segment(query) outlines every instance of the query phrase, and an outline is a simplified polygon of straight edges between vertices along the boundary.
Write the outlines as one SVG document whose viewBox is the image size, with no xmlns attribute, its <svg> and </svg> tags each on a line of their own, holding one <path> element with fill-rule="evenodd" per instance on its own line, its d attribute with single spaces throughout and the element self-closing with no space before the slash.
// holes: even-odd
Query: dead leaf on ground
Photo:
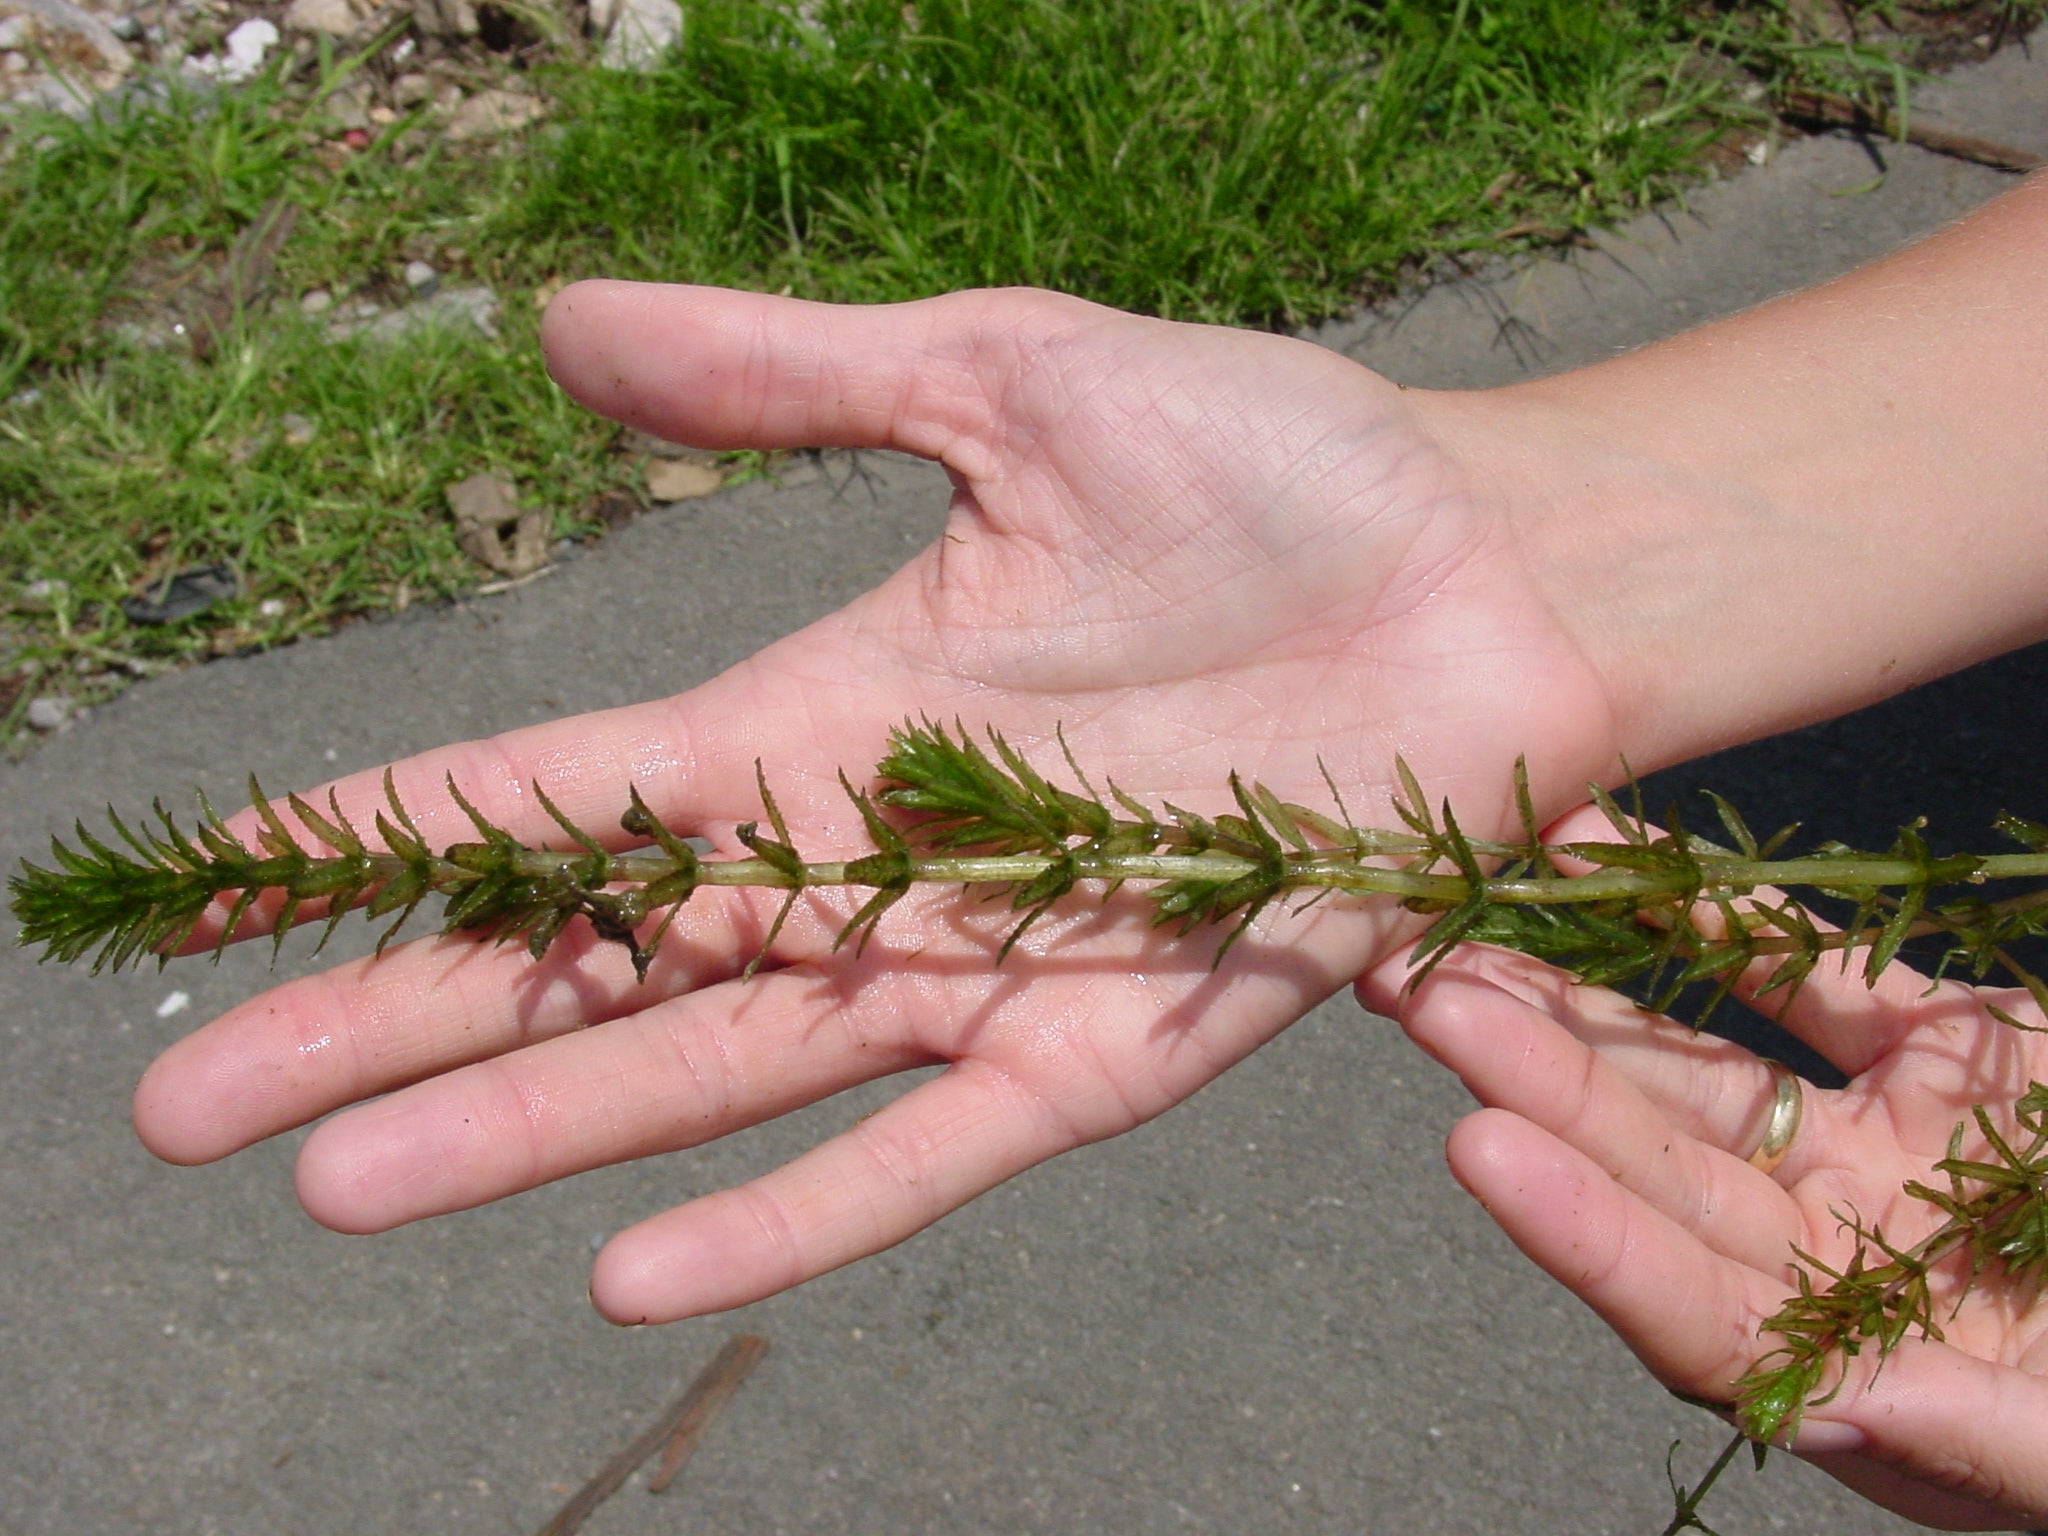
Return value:
<svg viewBox="0 0 2048 1536">
<path fill-rule="evenodd" d="M 455 519 L 458 544 L 469 557 L 498 575 L 515 578 L 531 574 L 548 564 L 546 514 L 536 509 L 523 510 L 518 506 L 516 484 L 499 476 L 481 472 L 447 488 L 445 495 Z"/>
<path fill-rule="evenodd" d="M 716 468 L 690 459 L 650 459 L 644 470 L 644 480 L 649 497 L 656 502 L 672 502 L 710 495 L 723 485 L 723 477 Z"/>
</svg>

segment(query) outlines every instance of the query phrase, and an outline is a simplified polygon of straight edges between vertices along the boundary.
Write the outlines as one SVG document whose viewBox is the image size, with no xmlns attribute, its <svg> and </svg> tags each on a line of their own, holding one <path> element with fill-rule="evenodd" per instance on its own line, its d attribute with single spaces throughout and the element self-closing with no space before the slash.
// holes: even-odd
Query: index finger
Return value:
<svg viewBox="0 0 2048 1536">
<path fill-rule="evenodd" d="M 645 845 L 647 837 L 627 831 L 619 821 L 636 789 L 656 819 L 677 836 L 703 836 L 731 848 L 733 825 L 763 816 L 758 764 L 765 764 L 777 802 L 819 851 L 859 845 L 860 818 L 837 782 L 842 765 L 857 784 L 884 751 L 890 724 L 922 709 L 944 709 L 950 697 L 934 686 L 915 697 L 891 658 L 870 653 L 834 615 L 683 695 L 527 727 L 494 737 L 441 747 L 377 770 L 353 774 L 302 797 L 319 818 L 347 823 L 374 850 L 387 846 L 378 820 L 411 829 L 434 851 L 481 835 L 450 787 L 485 821 L 526 846 L 570 849 L 575 844 L 542 803 L 542 795 L 584 834 L 611 853 Z M 217 945 L 236 898 L 224 892 L 182 945 L 187 952 Z M 328 840 L 285 802 L 271 803 L 280 821 L 302 848 L 318 856 L 335 852 Z M 285 902 L 274 890 L 251 906 L 237 925 L 236 941 L 270 932 Z M 227 819 L 229 833 L 254 850 L 262 820 L 253 807 Z M 321 906 L 308 900 L 299 911 L 312 916 Z"/>
</svg>

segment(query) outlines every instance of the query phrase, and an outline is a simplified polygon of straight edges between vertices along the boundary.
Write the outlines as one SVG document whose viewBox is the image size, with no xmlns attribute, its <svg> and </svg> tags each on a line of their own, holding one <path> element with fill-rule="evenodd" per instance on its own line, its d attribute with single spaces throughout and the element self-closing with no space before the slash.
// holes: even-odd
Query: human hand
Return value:
<svg viewBox="0 0 2048 1536">
<path fill-rule="evenodd" d="M 1741 1047 L 1685 1028 L 1524 956 L 1474 946 L 1455 952 L 1409 993 L 1405 958 L 1388 959 L 1358 985 L 1365 1006 L 1397 1017 L 1420 1046 L 1455 1071 L 1484 1107 L 1454 1128 L 1446 1151 L 1453 1172 L 1525 1253 L 1594 1309 L 1667 1387 L 1717 1402 L 1780 1340 L 1758 1330 L 1790 1294 L 1793 1246 L 1839 1270 L 1856 1246 L 1847 1213 L 1905 1249 L 1937 1229 L 1942 1213 L 1902 1191 L 1908 1179 L 1947 1187 L 1933 1167 L 1977 1103 L 1998 1111 L 2048 1074 L 2048 1042 L 1996 1020 L 1994 1006 L 2038 1028 L 2048 1022 L 2026 993 L 1928 981 L 1896 963 L 1867 988 L 1859 967 L 1822 962 L 1783 1011 L 1780 1023 L 1849 1076 L 1841 1091 L 1802 1084 L 1803 1112 L 1783 1161 L 1767 1174 L 1747 1160 L 1760 1146 L 1778 1093 L 1772 1068 Z M 2007 1530 L 2048 1520 L 2048 1309 L 1988 1272 L 1963 1296 L 1968 1261 L 1960 1254 L 1935 1269 L 1934 1314 L 1945 1340 L 1910 1335 L 1881 1361 L 1875 1348 L 1848 1362 L 1840 1391 L 1808 1409 L 1791 1448 L 1869 1499 L 1920 1522 L 1946 1528 Z M 1602 819 L 1588 815 L 1552 829 L 1551 841 L 1608 835 Z M 1757 962 L 1738 991 L 1754 997 L 1771 967 Z M 1963 1156 L 1985 1155 L 1973 1126 Z"/>
<path fill-rule="evenodd" d="M 1202 809 L 1224 808 L 1230 768 L 1307 801 L 1321 798 L 1320 759 L 1361 816 L 1383 807 L 1398 752 L 1483 835 L 1508 821 L 1511 762 L 1528 750 L 1538 793 L 1554 806 L 1615 758 L 1603 685 L 1553 619 L 1516 550 L 1430 429 L 1432 404 L 1305 342 L 1134 318 L 1054 295 L 985 292 L 884 309 L 839 308 L 711 290 L 593 283 L 564 291 L 544 324 L 550 366 L 572 394 L 660 437 L 716 448 L 839 445 L 895 448 L 943 460 L 958 488 L 944 538 L 869 595 L 686 694 L 428 753 L 395 766 L 395 784 L 431 841 L 469 835 L 440 786 L 449 774 L 485 814 L 523 840 L 550 836 L 533 783 L 585 827 L 612 825 L 632 783 L 666 824 L 737 853 L 734 824 L 758 817 L 757 758 L 806 853 L 826 858 L 860 839 L 836 771 L 859 778 L 906 716 L 992 724 L 1038 760 L 1057 762 L 1056 725 L 1095 780 Z M 424 939 L 254 998 L 164 1053 L 137 1090 L 135 1120 L 146 1144 L 174 1162 L 207 1161 L 356 1101 L 305 1143 L 297 1183 L 307 1210 L 338 1230 L 371 1231 L 482 1203 L 591 1167 L 698 1144 L 882 1075 L 940 1062 L 951 1068 L 783 1169 L 620 1232 L 596 1261 L 591 1294 L 607 1317 L 662 1321 L 749 1302 L 888 1245 L 1038 1160 L 1129 1128 L 1189 1095 L 1387 950 L 1404 931 L 1397 911 L 1274 913 L 1212 973 L 1210 941 L 1175 942 L 1130 898 L 1046 919 L 996 972 L 1005 914 L 918 892 L 897 905 L 862 954 L 831 948 L 851 905 L 843 893 L 806 893 L 751 982 L 737 979 L 768 931 L 777 893 L 712 892 L 684 910 L 644 986 L 620 949 L 571 930 L 541 962 L 460 940 Z M 336 785 L 340 805 L 366 826 L 382 793 L 375 772 Z"/>
</svg>

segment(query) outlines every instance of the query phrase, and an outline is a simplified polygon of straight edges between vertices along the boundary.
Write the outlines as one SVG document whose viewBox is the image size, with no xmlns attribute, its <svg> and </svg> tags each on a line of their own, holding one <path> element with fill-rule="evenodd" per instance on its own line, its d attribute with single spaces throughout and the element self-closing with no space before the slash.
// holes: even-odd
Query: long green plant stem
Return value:
<svg viewBox="0 0 2048 1536">
<path fill-rule="evenodd" d="M 2012 956 L 2014 941 L 2048 932 L 2048 827 L 2008 816 L 1998 825 L 2023 853 L 1934 857 L 1914 825 L 1880 853 L 1828 844 L 1803 857 L 1783 854 L 1793 828 L 1759 840 L 1730 805 L 1713 800 L 1726 847 L 1674 825 L 1664 832 L 1596 790 L 1615 839 L 1544 844 L 1523 774 L 1515 782 L 1522 837 L 1508 842 L 1467 837 L 1448 803 L 1434 809 L 1404 763 L 1392 831 L 1359 828 L 1331 783 L 1334 817 L 1230 776 L 1235 812 L 1209 816 L 1095 787 L 1069 754 L 1073 788 L 1054 784 L 1003 739 L 923 722 L 897 729 L 869 794 L 841 778 L 873 848 L 855 859 L 806 860 L 762 775 L 763 819 L 736 829 L 749 857 L 706 860 L 630 788 L 622 825 L 645 849 L 613 854 L 534 788 L 566 846 L 532 847 L 492 823 L 449 783 L 477 839 L 431 848 L 387 776 L 373 844 L 330 797 L 324 812 L 294 794 L 279 811 L 251 780 L 256 847 L 250 848 L 205 801 L 190 833 L 160 803 L 139 831 L 111 813 L 112 839 L 78 828 L 76 846 L 53 841 L 53 868 L 25 863 L 10 885 L 22 941 L 57 959 L 113 969 L 182 948 L 210 912 L 219 916 L 218 954 L 262 895 L 276 895 L 272 940 L 280 944 L 304 905 L 325 907 L 325 938 L 353 907 L 390 920 L 379 949 L 425 901 L 442 898 L 442 929 L 524 942 L 537 958 L 578 917 L 628 950 L 642 980 L 675 914 L 704 887 L 758 887 L 785 893 L 762 954 L 803 892 L 838 887 L 867 892 L 838 939 L 863 945 L 893 904 L 916 886 L 937 884 L 1004 892 L 1017 919 L 995 957 L 997 964 L 1040 916 L 1084 886 L 1144 886 L 1158 924 L 1227 927 L 1217 959 L 1272 902 L 1389 898 L 1432 918 L 1416 948 L 1425 969 L 1463 941 L 1493 942 L 1554 962 L 1588 982 L 1645 984 L 1661 1008 L 1692 982 L 1712 983 L 1716 1002 L 1754 960 L 1776 961 L 1763 990 L 1796 988 L 1823 958 L 1860 952 L 1872 982 L 1911 937 L 1938 936 L 1941 968 L 2013 977 L 2048 1011 L 2048 987 Z M 1839 1389 L 1843 1361 L 1870 1346 L 1885 1354 L 1910 1334 L 1941 1337 L 1931 1271 L 1966 1258 L 1965 1290 L 1988 1267 L 2025 1282 L 2048 1275 L 2048 1087 L 2037 1083 L 2001 1117 L 2018 1131 L 2008 1140 L 1985 1107 L 1972 1112 L 1986 1156 L 1965 1159 L 1963 1125 L 1937 1168 L 1949 1187 L 1906 1186 L 1944 1216 L 1934 1233 L 1903 1250 L 1849 1214 L 1854 1255 L 1839 1269 L 1795 1250 L 1797 1293 L 1763 1328 L 1783 1340 L 1733 1388 L 1740 1431 L 1760 1447 L 1795 1433 L 1803 1410 Z M 1813 895 L 1849 903 L 1854 913 L 1837 929 L 1812 912 Z M 1985 891 L 1991 881 L 2036 881 L 2036 888 L 1994 901 Z M 1679 1504 L 1695 1527 L 1698 1502 L 1728 1458 Z"/>
</svg>

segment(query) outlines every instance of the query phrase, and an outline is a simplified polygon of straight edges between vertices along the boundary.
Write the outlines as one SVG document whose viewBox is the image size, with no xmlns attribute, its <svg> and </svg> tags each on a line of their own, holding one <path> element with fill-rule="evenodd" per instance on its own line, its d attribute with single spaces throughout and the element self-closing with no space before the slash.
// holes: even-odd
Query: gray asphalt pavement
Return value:
<svg viewBox="0 0 2048 1536">
<path fill-rule="evenodd" d="M 128 1090 L 163 1044 L 271 979 L 260 952 L 95 980 L 0 952 L 0 1309 L 0 1533 L 16 1536 L 532 1531 L 735 1330 L 765 1333 L 774 1348 L 676 1488 L 656 1498 L 630 1484 L 584 1527 L 591 1533 L 1163 1532 L 1646 1533 L 1662 1528 L 1666 1447 L 1687 1476 L 1718 1447 L 1719 1427 L 1666 1397 L 1572 1299 L 1525 1264 L 1441 1169 L 1439 1140 L 1464 1105 L 1458 1085 L 1347 1000 L 1327 1005 L 1191 1103 L 1134 1134 L 1026 1175 L 899 1249 L 734 1316 L 624 1332 L 598 1321 L 583 1296 L 594 1241 L 642 1216 L 765 1169 L 886 1099 L 879 1085 L 702 1150 L 589 1175 L 480 1211 L 366 1239 L 316 1228 L 292 1200 L 292 1136 L 202 1170 L 155 1164 L 128 1131 Z M 527 588 L 144 684 L 0 774 L 0 861 L 9 867 L 74 818 L 199 786 L 232 800 L 244 772 L 298 787 L 446 741 L 669 692 L 703 678 L 869 586 L 933 536 L 947 497 L 943 475 L 906 459 L 867 455 L 654 514 Z M 2010 178 L 1911 150 L 1834 138 L 1791 144 L 1774 162 L 1558 260 L 1488 272 L 1326 331 L 1322 339 L 1408 383 L 1482 385 L 1582 363 L 1833 273 L 1938 225 L 2010 184 Z M 1757 812 L 1856 837 L 1923 809 L 1969 834 L 1996 800 L 2048 815 L 2037 772 L 2042 658 L 2025 655 L 1894 708 L 1715 763 L 1713 780 Z M 1724 1534 L 1906 1530 L 1794 1462 L 1733 1476 L 1710 1517 Z M 1932 91 L 1919 110 L 1946 124 L 2048 152 L 2048 36 Z"/>
</svg>

